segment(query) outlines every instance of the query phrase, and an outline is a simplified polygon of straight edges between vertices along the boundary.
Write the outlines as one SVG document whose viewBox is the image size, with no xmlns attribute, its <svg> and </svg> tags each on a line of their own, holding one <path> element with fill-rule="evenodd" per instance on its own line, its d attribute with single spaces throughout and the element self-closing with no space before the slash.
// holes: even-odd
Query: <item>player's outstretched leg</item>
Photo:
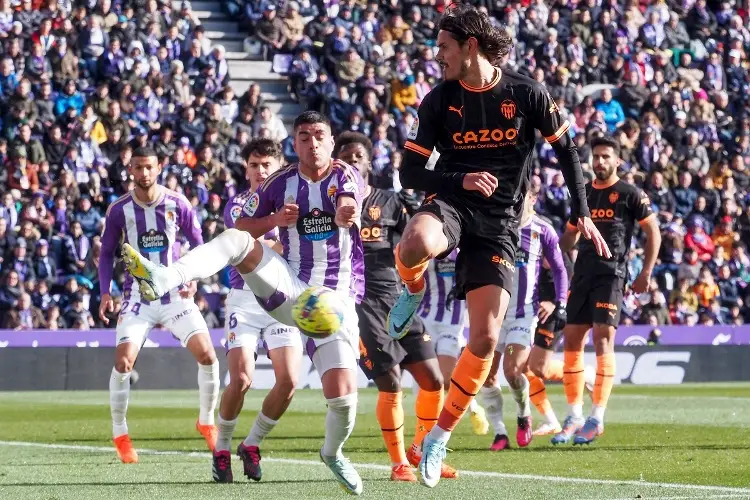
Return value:
<svg viewBox="0 0 750 500">
<path fill-rule="evenodd" d="M 424 274 L 427 269 L 429 256 L 425 256 L 424 260 L 412 267 L 405 265 L 402 259 L 401 245 L 397 244 L 395 249 L 396 265 L 399 274 L 404 284 L 402 291 L 388 315 L 388 326 L 391 337 L 398 339 L 404 337 L 409 330 L 419 305 L 425 294 L 425 285 Z"/>
<path fill-rule="evenodd" d="M 317 346 L 312 356 L 314 366 L 321 375 L 322 388 L 328 407 L 325 424 L 325 438 L 323 446 L 320 450 L 320 457 L 324 464 L 329 468 L 340 485 L 348 494 L 359 495 L 363 490 L 363 483 L 358 473 L 351 463 L 343 454 L 343 446 L 352 432 L 355 423 L 357 403 L 356 363 L 356 353 L 349 339 L 338 338 Z"/>
<path fill-rule="evenodd" d="M 244 473 L 249 479 L 260 481 L 262 477 L 260 444 L 275 427 L 287 409 L 293 397 L 299 379 L 299 369 L 302 353 L 302 348 L 301 343 L 270 349 L 269 354 L 274 371 L 275 382 L 273 387 L 266 396 L 261 409 L 248 435 L 243 442 L 238 446 L 237 453 L 243 462 Z M 271 331 L 270 327 L 267 331 Z"/>
<path fill-rule="evenodd" d="M 568 415 L 562 425 L 562 430 L 553 437 L 551 441 L 553 445 L 570 443 L 573 437 L 583 426 L 584 422 L 582 410 L 583 406 L 583 393 L 585 389 L 584 340 L 589 325 L 567 325 L 564 331 L 564 367 L 563 378 L 564 388 L 568 404 Z"/>
<path fill-rule="evenodd" d="M 443 223 L 434 214 L 423 212 L 418 212 L 407 225 L 404 231 L 400 242 L 395 248 L 395 260 L 398 273 L 405 285 L 398 299 L 388 315 L 388 328 L 390 336 L 397 339 L 403 338 L 409 330 L 419 305 L 424 297 L 425 289 L 424 275 L 430 259 L 445 252 L 448 248 L 449 242 L 443 231 Z"/>
<path fill-rule="evenodd" d="M 133 365 L 137 356 L 139 345 L 137 338 L 134 342 L 128 342 L 120 344 L 116 347 L 115 358 L 115 365 L 112 370 L 109 382 L 109 393 L 114 445 L 118 456 L 123 463 L 138 463 L 138 455 L 129 436 L 126 416 L 129 400 L 130 382 Z M 140 325 L 118 325 L 118 339 L 122 336 L 120 331 L 124 326 L 132 329 L 128 332 L 135 336 L 146 334 L 145 322 L 142 329 L 136 327 Z"/>
<path fill-rule="evenodd" d="M 613 386 L 615 371 L 615 356 L 612 343 L 615 333 L 615 327 L 604 324 L 594 323 L 593 334 L 597 357 L 597 363 L 595 383 L 593 393 L 593 403 L 592 412 L 581 429 L 577 432 L 572 444 L 590 444 L 600 435 L 604 433 L 604 415 L 607 403 Z"/>
<path fill-rule="evenodd" d="M 437 424 L 424 439 L 419 470 L 424 486 L 435 487 L 439 481 L 442 464 L 446 454 L 446 445 L 453 430 L 468 408 L 471 401 L 479 391 L 489 374 L 501 322 L 500 318 L 504 317 L 509 303 L 509 293 L 501 287 L 494 285 L 487 285 L 467 292 L 467 305 L 469 314 L 470 336 L 468 345 L 459 358 L 452 376 L 450 388 Z"/>
<path fill-rule="evenodd" d="M 424 361 L 410 364 L 405 367 L 413 376 L 417 384 L 415 407 L 417 419 L 414 439 L 407 453 L 408 462 L 417 468 L 421 459 L 422 444 L 426 436 L 436 424 L 443 405 L 443 392 L 444 380 L 441 372 L 442 366 L 433 359 L 429 359 Z M 441 479 L 458 479 L 458 471 L 448 463 L 443 463 L 441 469 Z"/>
<path fill-rule="evenodd" d="M 228 229 L 209 242 L 195 248 L 169 267 L 156 264 L 144 257 L 126 242 L 122 249 L 122 257 L 131 275 L 138 281 L 141 294 L 145 299 L 153 301 L 181 285 L 196 279 L 204 279 L 214 275 L 228 265 L 240 266 L 248 255 L 252 255 L 248 263 L 252 269 L 259 263 L 263 253 L 249 233 L 235 229 Z"/>
<path fill-rule="evenodd" d="M 490 451 L 501 451 L 510 448 L 510 444 L 503 418 L 503 398 L 501 389 L 499 385 L 498 375 L 500 363 L 502 359 L 502 352 L 495 351 L 491 368 L 487 378 L 480 390 L 483 400 L 489 422 L 493 429 L 494 436 Z"/>
</svg>

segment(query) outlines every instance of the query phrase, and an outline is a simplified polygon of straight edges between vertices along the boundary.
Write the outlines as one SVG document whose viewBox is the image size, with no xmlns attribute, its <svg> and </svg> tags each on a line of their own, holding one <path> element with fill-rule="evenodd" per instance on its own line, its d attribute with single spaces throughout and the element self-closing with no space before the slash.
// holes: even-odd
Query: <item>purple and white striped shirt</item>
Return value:
<svg viewBox="0 0 750 500">
<path fill-rule="evenodd" d="M 121 237 L 136 250 L 153 262 L 167 266 L 180 257 L 180 243 L 176 237 L 180 231 L 193 248 L 203 243 L 201 229 L 190 202 L 182 195 L 159 185 L 159 193 L 156 201 L 149 205 L 136 199 L 133 191 L 127 193 L 111 204 L 107 211 L 100 258 L 99 271 L 100 289 L 101 293 L 110 293 L 115 252 Z M 148 303 L 140 298 L 138 287 L 133 287 L 133 278 L 128 273 L 124 288 L 125 296 L 132 301 Z M 163 305 L 179 298 L 177 288 L 160 299 Z"/>
<path fill-rule="evenodd" d="M 454 299 L 447 305 L 446 300 L 448 295 L 454 287 L 456 281 L 455 277 L 456 259 L 459 251 L 455 250 L 443 260 L 430 260 L 429 266 L 425 274 L 425 295 L 418 309 L 418 313 L 422 319 L 433 322 L 452 325 L 464 325 L 466 314 L 465 302 Z"/>
<path fill-rule="evenodd" d="M 236 222 L 243 214 L 243 208 L 253 194 L 249 189 L 233 197 L 227 204 L 224 211 L 224 221 L 226 229 L 234 228 Z M 235 267 L 231 267 L 229 272 L 230 274 L 230 287 L 233 289 L 238 289 L 251 290 L 245 283 L 242 277 Z M 278 240 L 278 233 L 277 228 L 265 234 L 263 238 L 267 240 Z"/>
<path fill-rule="evenodd" d="M 279 238 L 282 244 L 283 256 L 300 280 L 312 286 L 324 286 L 351 295 L 359 302 L 364 294 L 364 260 L 359 221 L 348 229 L 337 227 L 334 221 L 338 197 L 343 196 L 353 196 L 361 209 L 364 189 L 361 175 L 351 166 L 338 160 L 333 160 L 330 174 L 315 183 L 300 172 L 297 164 L 291 165 L 269 176 L 263 183 L 257 193 L 252 194 L 242 209 L 242 215 L 259 218 L 268 216 L 282 208 L 286 202 L 298 204 L 300 216 L 295 226 L 279 228 Z"/>
<path fill-rule="evenodd" d="M 537 215 L 533 215 L 527 224 L 519 229 L 519 246 L 516 257 L 516 270 L 510 304 L 505 319 L 512 319 L 532 317 L 538 313 L 539 300 L 538 296 L 539 286 L 539 277 L 544 259 L 548 260 L 552 273 L 558 302 L 565 302 L 567 298 L 568 280 L 561 251 L 559 247 L 559 239 L 553 227 Z"/>
</svg>

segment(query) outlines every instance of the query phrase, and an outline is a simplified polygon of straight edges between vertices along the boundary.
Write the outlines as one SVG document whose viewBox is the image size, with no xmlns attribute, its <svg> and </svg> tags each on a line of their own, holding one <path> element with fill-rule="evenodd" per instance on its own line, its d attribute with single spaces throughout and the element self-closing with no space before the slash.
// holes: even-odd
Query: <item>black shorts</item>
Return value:
<svg viewBox="0 0 750 500">
<path fill-rule="evenodd" d="M 546 323 L 538 325 L 534 336 L 533 345 L 546 350 L 553 350 L 562 336 L 563 330 L 555 330 L 549 326 L 549 319 Z"/>
<path fill-rule="evenodd" d="M 609 275 L 589 276 L 585 274 L 575 274 L 572 281 L 567 306 L 568 324 L 575 325 L 593 325 L 594 323 L 605 324 L 616 327 L 619 325 L 625 286 L 624 280 L 620 277 Z"/>
<path fill-rule="evenodd" d="M 399 340 L 393 339 L 388 333 L 386 321 L 388 313 L 397 299 L 396 296 L 366 297 L 361 303 L 356 305 L 356 310 L 359 319 L 360 341 L 360 355 L 359 364 L 368 379 L 372 380 L 386 373 L 396 365 L 406 365 L 429 359 L 436 358 L 435 348 L 431 339 L 426 333 L 423 323 L 416 317 L 405 337 Z"/>
<path fill-rule="evenodd" d="M 512 293 L 515 270 L 516 251 L 518 244 L 518 235 L 517 222 L 506 217 L 485 215 L 479 211 L 468 208 L 458 198 L 436 195 L 425 199 L 424 203 L 416 212 L 429 212 L 438 217 L 443 224 L 443 231 L 448 240 L 448 249 L 436 258 L 441 259 L 450 254 L 456 247 L 460 248 L 456 264 L 456 298 L 463 300 L 468 292 L 486 285 L 497 285 Z"/>
</svg>

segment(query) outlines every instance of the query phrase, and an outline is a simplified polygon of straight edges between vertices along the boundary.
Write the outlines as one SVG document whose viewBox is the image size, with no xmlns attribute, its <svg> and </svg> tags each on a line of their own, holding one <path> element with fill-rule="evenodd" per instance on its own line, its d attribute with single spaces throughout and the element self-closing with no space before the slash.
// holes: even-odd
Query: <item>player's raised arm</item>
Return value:
<svg viewBox="0 0 750 500">
<path fill-rule="evenodd" d="M 531 101 L 530 105 L 535 121 L 535 126 L 542 134 L 547 142 L 551 145 L 557 156 L 564 179 L 571 195 L 571 219 L 576 221 L 575 225 L 584 237 L 593 241 L 599 255 L 611 258 L 611 253 L 605 241 L 591 220 L 586 195 L 586 191 L 578 151 L 569 134 L 570 123 L 562 118 L 556 103 L 544 86 L 540 84 L 534 86 L 530 95 Z"/>
<path fill-rule="evenodd" d="M 569 221 L 568 221 L 566 225 L 565 231 L 560 238 L 559 243 L 560 248 L 563 253 L 567 253 L 571 251 L 576 245 L 580 237 L 580 233 L 577 226 Z"/>
<path fill-rule="evenodd" d="M 235 228 L 248 232 L 257 239 L 276 228 L 287 227 L 296 224 L 299 214 L 299 206 L 291 201 L 286 201 L 277 208 L 274 199 L 274 177 L 269 177 L 258 190 L 250 196 L 242 208 L 240 216 L 236 221 Z"/>
<path fill-rule="evenodd" d="M 633 291 L 637 293 L 643 293 L 647 291 L 649 281 L 658 256 L 661 244 L 661 234 L 656 214 L 653 213 L 650 200 L 645 193 L 640 192 L 638 198 L 633 197 L 633 200 L 629 200 L 630 208 L 633 212 L 634 217 L 640 224 L 646 235 L 646 241 L 644 253 L 644 265 L 642 270 L 633 282 L 632 287 Z"/>
<path fill-rule="evenodd" d="M 443 121 L 437 112 L 438 95 L 433 89 L 424 99 L 419 108 L 418 116 L 409 132 L 404 146 L 406 150 L 403 164 L 399 172 L 399 180 L 404 188 L 417 190 L 429 193 L 436 193 L 463 189 L 464 173 L 432 171 L 425 168 L 437 142 L 437 132 Z"/>
</svg>

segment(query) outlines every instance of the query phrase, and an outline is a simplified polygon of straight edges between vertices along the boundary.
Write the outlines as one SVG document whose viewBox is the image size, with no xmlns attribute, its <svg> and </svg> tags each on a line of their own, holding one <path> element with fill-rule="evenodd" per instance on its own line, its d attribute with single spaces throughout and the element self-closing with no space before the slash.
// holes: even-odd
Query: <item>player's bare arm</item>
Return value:
<svg viewBox="0 0 750 500">
<path fill-rule="evenodd" d="M 571 251 L 577 244 L 581 234 L 577 227 L 572 226 L 571 224 L 567 224 L 565 231 L 560 238 L 560 248 L 562 252 L 567 253 Z"/>
<path fill-rule="evenodd" d="M 656 216 L 651 216 L 640 223 L 646 235 L 646 240 L 644 254 L 644 267 L 632 284 L 633 291 L 637 293 L 643 293 L 647 291 L 652 272 L 655 265 L 661 244 L 661 234 Z"/>
<path fill-rule="evenodd" d="M 334 220 L 337 226 L 346 228 L 350 228 L 356 222 L 359 217 L 359 213 L 360 209 L 356 200 L 353 196 L 343 195 L 337 199 L 337 207 Z"/>
</svg>

